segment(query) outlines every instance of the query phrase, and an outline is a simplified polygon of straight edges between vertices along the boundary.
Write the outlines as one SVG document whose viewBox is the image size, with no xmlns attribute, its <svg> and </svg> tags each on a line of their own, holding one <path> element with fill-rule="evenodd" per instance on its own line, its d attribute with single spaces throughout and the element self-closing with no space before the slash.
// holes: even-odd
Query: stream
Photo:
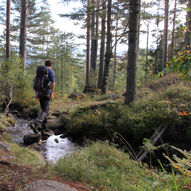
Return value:
<svg viewBox="0 0 191 191">
<path fill-rule="evenodd" d="M 78 146 L 70 141 L 68 138 L 61 138 L 61 135 L 53 135 L 49 137 L 45 142 L 43 140 L 43 154 L 48 162 L 54 163 L 61 158 L 67 155 L 71 155 L 73 151 L 77 150 L 78 148 Z M 12 138 L 13 142 L 18 144 L 24 146 L 24 144 L 23 139 L 24 135 L 33 133 L 32 129 L 30 128 L 29 123 L 27 120 L 20 118 L 15 117 L 17 122 L 16 123 L 14 126 L 10 126 L 7 128 L 7 132 Z"/>
</svg>

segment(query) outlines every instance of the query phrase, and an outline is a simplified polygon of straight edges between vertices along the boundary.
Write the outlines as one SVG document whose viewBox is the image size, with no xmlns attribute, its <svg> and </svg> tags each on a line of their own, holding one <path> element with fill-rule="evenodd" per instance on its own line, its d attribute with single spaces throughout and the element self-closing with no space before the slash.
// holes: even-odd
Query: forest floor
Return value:
<svg viewBox="0 0 191 191">
<path fill-rule="evenodd" d="M 34 166 L 29 164 L 25 164 L 22 162 L 14 162 L 17 160 L 15 160 L 18 156 L 12 153 L 9 148 L 11 147 L 9 143 L 1 136 L 0 137 L 0 191 L 18 191 L 22 190 L 25 186 L 35 181 L 40 180 L 51 180 L 63 183 L 64 184 L 68 185 L 72 188 L 74 188 L 79 191 L 86 191 L 90 190 L 87 184 L 83 183 L 74 182 L 66 180 L 58 176 L 54 176 L 47 168 L 47 164 L 36 166 Z"/>
<path fill-rule="evenodd" d="M 42 165 L 39 165 L 36 167 L 29 165 L 31 164 L 15 162 L 15 157 L 18 157 L 12 153 L 7 147 L 4 143 L 9 145 L 9 141 L 3 137 L 5 135 L 0 133 L 0 191 L 19 191 L 23 189 L 26 185 L 37 180 L 53 180 L 61 182 L 70 186 L 74 188 L 79 191 L 83 191 L 94 190 L 87 185 L 89 184 L 70 181 L 61 177 L 53 175 L 49 170 L 46 164 Z M 124 102 L 124 98 L 122 95 L 123 91 L 120 95 L 119 93 L 115 99 L 116 95 L 112 94 L 100 96 L 91 97 L 87 97 L 84 95 L 78 96 L 74 99 L 63 97 L 58 96 L 52 101 L 51 106 L 50 115 L 58 113 L 69 113 L 74 112 L 76 108 L 83 107 L 88 107 L 94 105 L 104 104 L 110 102 L 116 101 L 122 103 Z M 149 88 L 156 92 L 165 89 L 164 85 L 162 80 L 155 83 L 156 84 L 152 83 Z M 139 90 L 137 95 L 139 98 L 147 96 L 147 88 Z M 166 86 L 171 85 L 176 85 L 176 77 L 171 80 L 166 79 Z M 168 85 L 167 83 L 172 83 Z M 1 127 L 1 122 L 0 125 Z"/>
</svg>

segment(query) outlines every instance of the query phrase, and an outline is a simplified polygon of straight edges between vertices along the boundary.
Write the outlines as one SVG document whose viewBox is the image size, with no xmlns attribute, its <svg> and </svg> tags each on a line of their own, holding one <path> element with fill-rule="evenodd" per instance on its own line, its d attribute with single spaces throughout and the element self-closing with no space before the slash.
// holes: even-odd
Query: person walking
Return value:
<svg viewBox="0 0 191 191">
<path fill-rule="evenodd" d="M 43 133 L 43 131 L 48 131 L 47 126 L 46 128 L 47 119 L 49 112 L 50 103 L 53 98 L 54 98 L 55 82 L 55 74 L 53 68 L 52 70 L 53 62 L 50 60 L 46 60 L 44 64 L 44 66 L 40 66 L 37 68 L 36 75 L 33 81 L 33 87 L 35 91 L 36 97 L 39 100 L 41 109 L 42 110 L 35 120 L 34 123 L 32 123 L 31 127 L 35 133 Z"/>
</svg>

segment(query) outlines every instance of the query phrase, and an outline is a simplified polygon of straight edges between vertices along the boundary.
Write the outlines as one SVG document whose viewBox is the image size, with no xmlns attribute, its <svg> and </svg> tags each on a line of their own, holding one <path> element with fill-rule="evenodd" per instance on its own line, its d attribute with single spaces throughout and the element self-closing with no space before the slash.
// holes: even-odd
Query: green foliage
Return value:
<svg viewBox="0 0 191 191">
<path fill-rule="evenodd" d="M 8 126 L 12 125 L 16 122 L 15 121 L 12 115 L 7 116 L 3 114 L 0 114 L 0 132 L 4 132 Z"/>
<path fill-rule="evenodd" d="M 13 155 L 14 157 L 15 155 L 14 162 L 21 164 L 30 166 L 34 166 L 37 167 L 45 164 L 45 162 L 42 156 L 39 152 L 32 150 L 28 148 L 20 147 L 19 145 L 15 144 L 11 144 L 11 151 Z"/>
<path fill-rule="evenodd" d="M 191 60 L 191 51 L 189 50 L 182 50 L 184 51 L 180 51 L 176 57 L 167 64 L 168 70 L 166 71 L 172 72 L 176 72 L 183 78 L 187 80 L 190 79 Z"/>
<path fill-rule="evenodd" d="M 115 146 L 111 146 L 107 143 L 97 142 L 86 147 L 74 153 L 70 156 L 60 159 L 52 169 L 55 174 L 71 180 L 85 182 L 89 184 L 95 188 L 93 189 L 116 191 L 129 191 L 127 190 L 136 191 L 167 191 L 172 189 L 172 178 L 170 175 L 166 175 L 162 173 L 157 173 L 144 167 L 139 167 L 137 163 L 129 158 L 129 155 L 121 151 L 117 150 Z M 182 186 L 184 178 L 179 178 L 175 176 L 178 186 L 179 191 L 183 190 Z"/>
<path fill-rule="evenodd" d="M 177 148 L 173 146 L 171 146 L 172 148 L 176 150 L 184 156 L 181 158 L 175 155 L 173 155 L 173 159 L 172 159 L 168 156 L 165 155 L 166 158 L 170 161 L 172 166 L 176 169 L 183 174 L 187 176 L 191 176 L 191 162 L 190 164 L 191 158 L 191 153 L 186 151 L 187 150 L 182 150 Z"/>
<path fill-rule="evenodd" d="M 191 138 L 189 127 L 191 126 L 191 123 L 188 116 L 182 116 L 177 114 L 183 110 L 189 113 L 191 112 L 190 107 L 191 93 L 190 88 L 185 86 L 180 88 L 171 88 L 165 92 L 154 97 L 151 96 L 131 106 L 127 106 L 115 103 L 101 106 L 90 107 L 84 108 L 80 108 L 76 111 L 70 115 L 70 122 L 66 125 L 67 134 L 75 138 L 90 139 L 94 140 L 99 139 L 106 139 L 113 140 L 115 132 L 119 134 L 132 144 L 141 145 L 143 138 L 149 138 L 157 128 L 161 125 L 167 125 L 167 131 L 164 136 L 165 138 L 169 137 L 168 140 L 170 141 L 174 141 L 178 139 L 182 141 L 189 141 Z M 186 132 L 184 135 L 180 132 Z"/>
</svg>

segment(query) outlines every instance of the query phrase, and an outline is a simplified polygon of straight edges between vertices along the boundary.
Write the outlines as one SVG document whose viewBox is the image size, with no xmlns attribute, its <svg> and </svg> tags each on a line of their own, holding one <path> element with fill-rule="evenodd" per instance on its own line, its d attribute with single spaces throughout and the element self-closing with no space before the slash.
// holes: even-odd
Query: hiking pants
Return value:
<svg viewBox="0 0 191 191">
<path fill-rule="evenodd" d="M 40 114 L 38 116 L 36 120 L 36 121 L 42 125 L 42 126 L 46 124 L 49 111 L 50 102 L 51 100 L 50 101 L 50 96 L 49 94 L 47 95 L 41 95 L 39 96 L 40 104 L 42 110 Z"/>
</svg>

